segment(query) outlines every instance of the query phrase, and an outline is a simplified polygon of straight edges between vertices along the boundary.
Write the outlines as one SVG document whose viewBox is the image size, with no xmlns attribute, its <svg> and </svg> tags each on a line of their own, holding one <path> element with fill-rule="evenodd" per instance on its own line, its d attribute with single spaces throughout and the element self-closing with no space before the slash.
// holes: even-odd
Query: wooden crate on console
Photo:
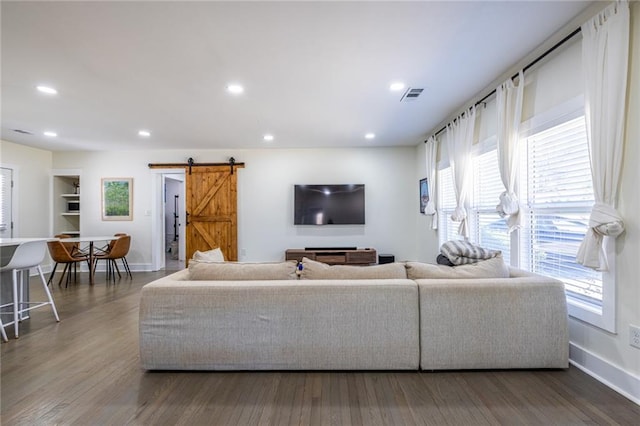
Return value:
<svg viewBox="0 0 640 426">
<path fill-rule="evenodd" d="M 333 265 L 368 265 L 377 263 L 377 253 L 375 249 L 368 248 L 366 249 L 353 249 L 328 248 L 324 249 L 290 249 L 286 250 L 286 260 L 294 260 L 301 261 L 303 257 L 313 260 Z"/>
</svg>

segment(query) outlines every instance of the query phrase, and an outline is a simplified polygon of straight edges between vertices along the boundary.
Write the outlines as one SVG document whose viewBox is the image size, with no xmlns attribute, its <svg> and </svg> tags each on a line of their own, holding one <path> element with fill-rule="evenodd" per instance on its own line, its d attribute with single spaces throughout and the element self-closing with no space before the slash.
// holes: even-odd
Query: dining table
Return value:
<svg viewBox="0 0 640 426">
<path fill-rule="evenodd" d="M 93 285 L 95 281 L 94 279 L 95 267 L 94 261 L 96 252 L 95 247 L 95 242 L 109 242 L 115 240 L 121 237 L 112 235 L 110 236 L 83 236 L 60 239 L 60 241 L 67 243 L 88 243 L 89 267 L 89 281 L 90 285 Z"/>
</svg>

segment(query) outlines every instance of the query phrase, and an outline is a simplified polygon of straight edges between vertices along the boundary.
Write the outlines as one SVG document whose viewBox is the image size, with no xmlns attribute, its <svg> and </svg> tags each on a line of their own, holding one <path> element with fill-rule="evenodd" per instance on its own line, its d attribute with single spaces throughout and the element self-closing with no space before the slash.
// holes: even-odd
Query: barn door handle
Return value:
<svg viewBox="0 0 640 426">
<path fill-rule="evenodd" d="M 190 221 L 189 223 L 189 217 L 190 213 L 188 212 L 186 212 L 186 225 L 189 225 Z"/>
</svg>

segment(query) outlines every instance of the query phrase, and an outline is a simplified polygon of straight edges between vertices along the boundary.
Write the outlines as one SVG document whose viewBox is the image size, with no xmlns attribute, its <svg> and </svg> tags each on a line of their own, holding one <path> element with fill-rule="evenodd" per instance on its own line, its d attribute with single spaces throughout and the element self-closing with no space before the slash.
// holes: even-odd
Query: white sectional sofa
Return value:
<svg viewBox="0 0 640 426">
<path fill-rule="evenodd" d="M 324 265 L 305 259 L 300 279 L 295 275 L 296 263 L 250 264 L 191 262 L 189 268 L 143 286 L 140 304 L 140 355 L 143 368 L 152 370 L 345 370 L 535 368 L 566 368 L 568 360 L 567 314 L 562 282 L 500 265 L 499 278 L 485 277 L 496 273 L 493 267 L 467 265 L 455 268 L 409 262 L 365 267 Z"/>
</svg>

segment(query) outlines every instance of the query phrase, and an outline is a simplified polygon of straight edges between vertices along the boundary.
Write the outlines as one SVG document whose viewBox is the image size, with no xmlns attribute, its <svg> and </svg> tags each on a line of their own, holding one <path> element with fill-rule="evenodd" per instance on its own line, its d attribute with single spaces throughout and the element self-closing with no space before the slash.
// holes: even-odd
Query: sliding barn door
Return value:
<svg viewBox="0 0 640 426">
<path fill-rule="evenodd" d="M 226 260 L 237 261 L 237 169 L 232 171 L 232 166 L 228 165 L 220 166 L 196 166 L 186 171 L 186 233 L 186 259 L 190 259 L 196 250 L 204 251 L 220 247 Z"/>
</svg>

